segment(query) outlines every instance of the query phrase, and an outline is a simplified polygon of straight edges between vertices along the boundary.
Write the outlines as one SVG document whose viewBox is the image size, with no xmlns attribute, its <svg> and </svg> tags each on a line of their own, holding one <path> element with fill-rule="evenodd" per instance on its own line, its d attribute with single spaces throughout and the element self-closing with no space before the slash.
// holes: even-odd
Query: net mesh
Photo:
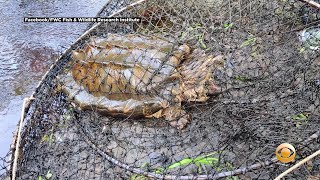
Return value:
<svg viewBox="0 0 320 180">
<path fill-rule="evenodd" d="M 319 131 L 319 112 L 320 66 L 319 50 L 320 42 L 319 11 L 301 2 L 288 0 L 271 1 L 267 0 L 241 0 L 235 1 L 187 0 L 183 2 L 175 1 L 143 1 L 118 13 L 116 17 L 141 17 L 141 22 L 124 22 L 102 23 L 80 39 L 65 52 L 50 70 L 37 88 L 25 118 L 19 152 L 17 174 L 18 179 L 52 178 L 57 179 L 138 179 L 157 178 L 185 179 L 200 178 L 215 178 L 231 175 L 224 172 L 242 169 L 242 175 L 227 177 L 233 179 L 251 178 L 266 179 L 274 178 L 289 167 L 285 163 L 270 163 L 262 168 L 246 172 L 243 168 L 272 159 L 277 146 L 286 141 L 295 146 L 297 151 L 296 160 L 300 160 L 319 149 L 319 139 L 317 135 L 312 141 L 306 141 L 311 135 Z M 287 178 L 303 179 L 320 178 L 319 156 L 293 172 Z M 134 1 L 110 1 L 97 16 L 107 16 L 130 4 Z M 11 162 L 7 162 L 3 166 L 5 170 Z M 1 176 L 11 176 L 9 171 Z"/>
</svg>

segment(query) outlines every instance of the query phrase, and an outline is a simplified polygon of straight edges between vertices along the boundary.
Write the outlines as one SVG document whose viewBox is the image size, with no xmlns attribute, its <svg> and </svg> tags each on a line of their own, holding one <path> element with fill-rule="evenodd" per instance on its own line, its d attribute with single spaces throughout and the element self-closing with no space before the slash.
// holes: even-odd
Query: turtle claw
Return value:
<svg viewBox="0 0 320 180">
<path fill-rule="evenodd" d="M 191 115 L 185 112 L 179 105 L 174 105 L 176 106 L 171 106 L 167 108 L 162 112 L 163 114 L 162 116 L 168 121 L 170 122 L 170 125 L 180 130 L 186 127 L 187 124 L 191 122 Z"/>
<path fill-rule="evenodd" d="M 190 114 L 186 114 L 184 115 L 180 118 L 181 119 L 171 121 L 170 124 L 172 126 L 178 129 L 179 130 L 181 130 L 185 128 L 187 124 L 189 124 L 191 122 L 191 118 Z"/>
</svg>

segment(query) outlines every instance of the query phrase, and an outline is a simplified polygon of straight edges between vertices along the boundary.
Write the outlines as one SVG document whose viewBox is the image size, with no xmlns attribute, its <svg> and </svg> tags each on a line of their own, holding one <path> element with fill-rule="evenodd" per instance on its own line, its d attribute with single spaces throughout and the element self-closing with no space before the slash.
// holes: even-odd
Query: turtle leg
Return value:
<svg viewBox="0 0 320 180">
<path fill-rule="evenodd" d="M 185 128 L 187 124 L 191 122 L 191 115 L 186 113 L 186 114 L 181 117 L 177 120 L 172 120 L 170 123 L 171 126 L 175 127 L 179 130 L 183 129 Z"/>
<path fill-rule="evenodd" d="M 160 110 L 150 115 L 147 115 L 144 117 L 149 118 L 165 118 L 165 120 L 169 121 L 170 125 L 180 130 L 181 129 L 185 128 L 187 124 L 191 122 L 191 115 L 189 114 L 181 108 L 182 107 L 177 105 L 175 106 L 170 106 L 166 108 Z"/>
<path fill-rule="evenodd" d="M 191 115 L 189 114 L 184 110 L 183 110 L 181 106 L 175 105 L 176 106 L 171 106 L 163 110 L 162 114 L 165 119 L 170 122 L 170 125 L 180 130 L 186 127 L 187 124 L 191 122 Z"/>
</svg>

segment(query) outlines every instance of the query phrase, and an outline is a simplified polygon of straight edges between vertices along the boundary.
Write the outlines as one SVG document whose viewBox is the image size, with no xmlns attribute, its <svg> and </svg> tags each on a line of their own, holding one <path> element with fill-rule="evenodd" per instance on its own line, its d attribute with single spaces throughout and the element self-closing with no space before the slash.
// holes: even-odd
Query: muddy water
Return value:
<svg viewBox="0 0 320 180">
<path fill-rule="evenodd" d="M 75 1 L 67 0 L 32 0 L 12 1 L 0 0 L 0 158 L 7 154 L 21 111 L 23 97 L 30 96 L 35 87 L 43 75 L 58 55 L 66 49 L 83 32 L 87 25 L 86 23 L 23 23 L 23 17 L 41 17 L 45 16 L 64 17 L 90 17 L 94 16 L 106 2 L 106 0 L 79 0 Z"/>
</svg>

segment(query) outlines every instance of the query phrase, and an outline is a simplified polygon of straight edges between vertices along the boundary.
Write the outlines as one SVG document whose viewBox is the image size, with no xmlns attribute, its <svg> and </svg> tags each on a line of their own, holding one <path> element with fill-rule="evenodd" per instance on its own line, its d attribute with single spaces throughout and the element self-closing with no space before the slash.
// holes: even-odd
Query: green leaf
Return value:
<svg viewBox="0 0 320 180">
<path fill-rule="evenodd" d="M 182 32 L 181 35 L 181 37 L 179 38 L 184 39 L 187 35 L 187 33 L 186 32 Z"/>
<path fill-rule="evenodd" d="M 49 169 L 46 175 L 45 174 L 46 179 L 50 179 L 53 175 Z"/>
<path fill-rule="evenodd" d="M 208 165 L 214 165 L 217 161 L 218 163 L 218 158 L 209 157 L 205 157 L 203 158 L 196 158 L 194 161 L 194 163 L 198 164 L 199 162 L 199 164 Z"/>
<path fill-rule="evenodd" d="M 232 164 L 228 162 L 226 162 L 226 164 L 228 168 L 228 170 L 233 170 L 234 168 Z"/>
<path fill-rule="evenodd" d="M 156 169 L 155 168 L 155 173 L 158 174 L 162 174 L 163 172 L 164 170 L 165 172 L 165 168 L 160 167 Z"/>
<path fill-rule="evenodd" d="M 300 127 L 302 124 L 302 122 L 297 122 L 296 125 L 296 127 Z"/>
<path fill-rule="evenodd" d="M 194 161 L 194 162 L 198 169 L 198 172 L 202 173 L 201 172 L 201 165 L 213 166 L 218 162 L 218 158 L 208 157 L 197 157 L 199 158 L 195 158 Z"/>
<path fill-rule="evenodd" d="M 307 115 L 306 115 L 302 113 L 299 113 L 301 114 L 291 116 L 290 119 L 294 121 L 295 121 L 295 125 L 296 127 L 300 127 L 303 123 L 303 120 L 306 124 L 308 122 L 308 118 Z"/>
<path fill-rule="evenodd" d="M 49 136 L 48 135 L 44 135 L 41 140 L 41 144 L 43 142 L 49 141 Z"/>
<path fill-rule="evenodd" d="M 248 81 L 249 80 L 245 77 L 241 76 L 236 76 L 235 79 L 239 81 L 244 82 Z"/>
<path fill-rule="evenodd" d="M 205 43 L 204 44 L 203 34 L 202 34 L 198 36 L 198 40 L 202 48 L 206 49 L 207 47 Z"/>
<path fill-rule="evenodd" d="M 130 180 L 147 180 L 147 177 L 143 175 L 133 174 L 135 175 L 130 176 Z"/>
<path fill-rule="evenodd" d="M 303 47 L 299 49 L 299 53 L 303 53 L 307 50 L 305 49 L 307 48 Z"/>
<path fill-rule="evenodd" d="M 143 175 L 140 175 L 136 177 L 135 180 L 147 180 L 147 177 Z"/>
<path fill-rule="evenodd" d="M 144 168 L 149 166 L 149 163 L 146 162 L 142 164 L 141 167 L 142 168 Z"/>
<path fill-rule="evenodd" d="M 215 151 L 213 152 L 212 152 L 208 154 L 203 156 L 204 157 L 209 157 L 214 155 L 218 155 L 217 154 L 222 152 L 223 151 L 219 152 L 221 151 Z"/>
<path fill-rule="evenodd" d="M 49 137 L 49 142 L 51 145 L 53 141 L 54 143 L 54 136 L 52 132 Z"/>
<path fill-rule="evenodd" d="M 247 40 L 242 43 L 240 47 L 240 48 L 250 45 L 255 44 L 256 40 L 256 38 L 251 35 L 250 35 Z"/>
<path fill-rule="evenodd" d="M 202 169 L 200 168 L 201 166 L 199 165 L 208 165 L 213 166 L 217 161 L 218 163 L 218 158 L 210 157 L 217 154 L 221 152 L 219 151 L 215 151 L 206 155 L 197 157 L 195 158 L 186 158 L 178 162 L 172 164 L 166 168 L 162 168 L 162 167 L 155 169 L 155 173 L 160 174 L 164 172 L 165 170 L 170 169 L 168 170 L 173 169 L 182 166 L 184 166 L 193 163 L 198 167 L 198 170 Z"/>
<path fill-rule="evenodd" d="M 191 164 L 193 160 L 189 158 L 185 159 L 184 159 L 176 163 L 171 164 L 168 168 L 169 169 L 174 169 L 174 168 L 190 164 L 190 162 Z"/>
<path fill-rule="evenodd" d="M 137 174 L 132 175 L 130 176 L 130 180 L 135 180 L 137 176 Z"/>
<path fill-rule="evenodd" d="M 38 180 L 43 180 L 42 176 L 38 176 Z"/>
<path fill-rule="evenodd" d="M 252 52 L 251 55 L 252 57 L 256 58 L 259 54 L 256 52 Z"/>
<path fill-rule="evenodd" d="M 307 117 L 302 113 L 299 114 L 299 115 L 301 119 L 307 119 Z"/>
<path fill-rule="evenodd" d="M 69 114 L 65 114 L 64 116 L 63 114 L 63 118 L 65 121 L 69 121 L 71 119 L 71 115 Z"/>
<path fill-rule="evenodd" d="M 199 23 L 195 24 L 194 30 L 195 28 L 195 30 L 203 28 L 201 24 Z"/>
<path fill-rule="evenodd" d="M 218 173 L 219 172 L 223 169 L 222 168 L 218 166 L 219 167 L 215 167 L 215 169 Z"/>
<path fill-rule="evenodd" d="M 295 115 L 295 117 L 294 115 L 292 119 L 295 120 L 300 120 L 300 117 Z"/>
<path fill-rule="evenodd" d="M 294 120 L 307 120 L 307 116 L 302 113 L 299 113 L 301 114 L 291 116 L 291 119 Z"/>
<path fill-rule="evenodd" d="M 158 167 L 155 171 L 156 174 L 160 174 L 163 173 L 165 169 L 161 167 L 159 169 Z"/>
<path fill-rule="evenodd" d="M 232 28 L 233 24 L 233 23 L 228 24 L 230 23 L 225 23 L 223 26 L 225 30 Z"/>
<path fill-rule="evenodd" d="M 236 176 L 231 176 L 226 178 L 228 179 L 226 180 L 238 180 L 238 177 Z"/>
</svg>

